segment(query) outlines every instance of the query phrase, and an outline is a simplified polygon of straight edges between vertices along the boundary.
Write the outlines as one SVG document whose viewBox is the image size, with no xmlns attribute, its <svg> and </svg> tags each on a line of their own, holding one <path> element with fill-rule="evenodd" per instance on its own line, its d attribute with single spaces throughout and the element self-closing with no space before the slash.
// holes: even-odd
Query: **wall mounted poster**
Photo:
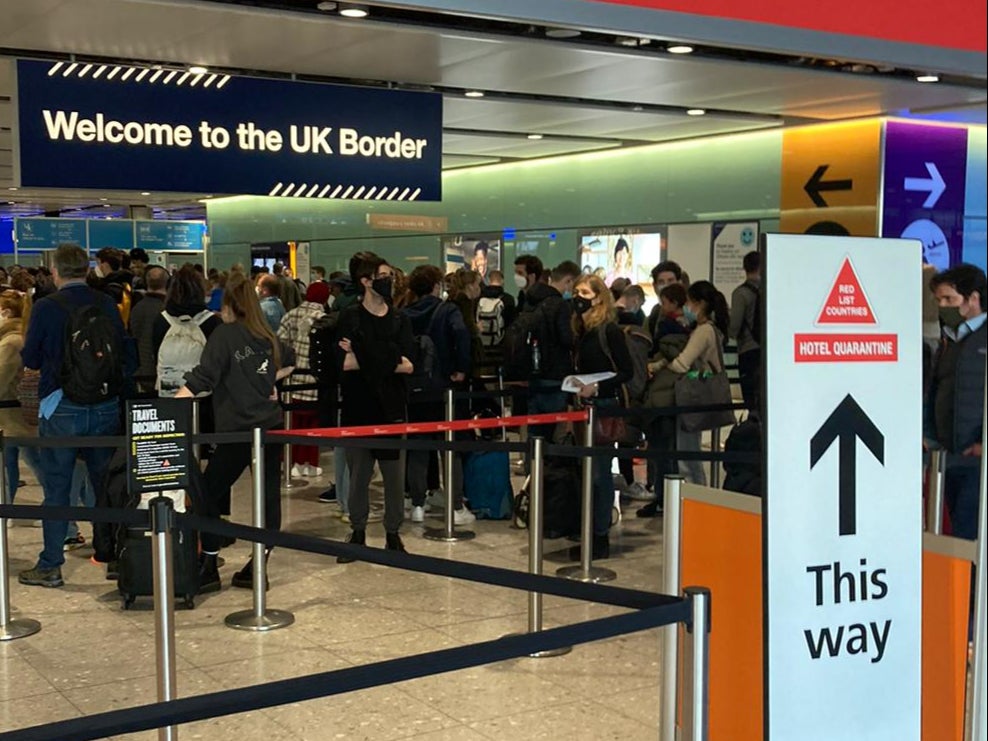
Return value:
<svg viewBox="0 0 988 741">
<path fill-rule="evenodd" d="M 480 273 L 482 282 L 487 283 L 490 271 L 501 270 L 501 235 L 494 234 L 482 235 L 461 235 L 451 236 L 444 239 L 443 248 L 447 273 L 464 268 L 473 270 Z"/>
<path fill-rule="evenodd" d="M 650 273 L 655 266 L 664 259 L 667 243 L 665 225 L 648 225 L 639 227 L 614 227 L 589 230 L 581 234 L 578 261 L 584 273 L 598 275 L 609 288 L 619 277 L 641 286 L 645 292 L 647 302 L 655 300 Z"/>
<path fill-rule="evenodd" d="M 744 282 L 746 277 L 743 266 L 744 255 L 758 249 L 759 222 L 741 222 L 729 223 L 719 222 L 713 224 L 711 243 L 711 270 L 712 282 L 720 291 L 729 296 L 734 288 Z"/>
</svg>

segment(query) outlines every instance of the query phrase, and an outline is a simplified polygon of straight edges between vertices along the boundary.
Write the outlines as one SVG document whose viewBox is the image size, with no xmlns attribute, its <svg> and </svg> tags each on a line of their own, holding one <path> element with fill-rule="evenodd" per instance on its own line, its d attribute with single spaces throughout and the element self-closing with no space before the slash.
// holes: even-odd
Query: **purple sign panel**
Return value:
<svg viewBox="0 0 988 741">
<path fill-rule="evenodd" d="M 890 121 L 886 123 L 882 236 L 919 239 L 923 244 L 924 261 L 942 270 L 962 260 L 968 133 L 966 129 Z"/>
</svg>

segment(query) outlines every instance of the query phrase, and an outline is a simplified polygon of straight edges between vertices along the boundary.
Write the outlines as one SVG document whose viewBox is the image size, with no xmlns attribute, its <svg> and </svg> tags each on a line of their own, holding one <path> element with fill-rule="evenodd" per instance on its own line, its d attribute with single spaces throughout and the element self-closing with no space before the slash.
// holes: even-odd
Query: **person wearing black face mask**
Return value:
<svg viewBox="0 0 988 741">
<path fill-rule="evenodd" d="M 988 341 L 986 275 L 981 269 L 973 265 L 961 264 L 933 277 L 929 286 L 937 300 L 942 331 L 942 342 L 935 358 L 924 418 L 925 447 L 941 447 L 946 451 L 945 494 L 954 536 L 969 539 L 978 537 L 979 475 L 982 449 L 984 390 Z"/>
<path fill-rule="evenodd" d="M 391 305 L 393 289 L 393 269 L 384 259 L 370 252 L 361 252 L 351 257 L 349 269 L 353 283 L 363 290 L 361 301 L 341 311 L 338 325 L 339 347 L 338 363 L 341 374 L 341 425 L 358 426 L 402 423 L 407 421 L 407 392 L 405 378 L 415 370 L 410 359 L 415 355 L 415 343 L 408 318 L 399 314 Z M 351 448 L 344 451 L 350 475 L 348 504 L 352 531 L 347 542 L 365 546 L 365 533 L 369 510 L 369 486 L 376 460 L 384 481 L 386 547 L 391 550 L 405 551 L 399 532 L 403 519 L 405 464 L 400 451 Z M 346 563 L 355 559 L 340 556 L 337 562 Z"/>
</svg>

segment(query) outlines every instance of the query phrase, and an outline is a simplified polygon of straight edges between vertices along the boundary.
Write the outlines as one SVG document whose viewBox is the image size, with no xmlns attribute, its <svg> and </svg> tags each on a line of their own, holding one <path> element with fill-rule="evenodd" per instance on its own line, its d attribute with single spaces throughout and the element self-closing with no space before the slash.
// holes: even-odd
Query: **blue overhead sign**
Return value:
<svg viewBox="0 0 988 741">
<path fill-rule="evenodd" d="M 136 246 L 149 251 L 201 251 L 203 247 L 203 239 L 206 229 L 205 223 L 192 221 L 136 221 Z"/>
<path fill-rule="evenodd" d="M 39 217 L 35 218 L 15 218 L 15 239 L 18 250 L 34 250 L 53 249 L 63 243 L 73 243 L 85 248 L 87 244 L 87 219 L 71 219 Z"/>
<path fill-rule="evenodd" d="M 103 248 L 109 247 L 128 251 L 134 247 L 134 221 L 127 219 L 90 219 L 89 224 L 89 230 L 88 237 L 90 250 L 94 253 Z"/>
<path fill-rule="evenodd" d="M 19 156 L 15 164 L 15 179 L 21 186 L 111 189 L 383 200 L 441 200 L 442 97 L 437 94 L 331 85 L 115 65 L 18 60 L 17 115 Z"/>
</svg>

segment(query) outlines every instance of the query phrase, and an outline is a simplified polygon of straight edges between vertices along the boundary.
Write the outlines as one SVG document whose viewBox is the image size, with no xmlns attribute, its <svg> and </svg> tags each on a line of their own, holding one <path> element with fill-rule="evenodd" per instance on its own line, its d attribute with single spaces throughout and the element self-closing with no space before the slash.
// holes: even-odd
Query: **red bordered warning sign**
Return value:
<svg viewBox="0 0 988 741">
<path fill-rule="evenodd" d="M 849 258 L 845 257 L 834 283 L 816 321 L 818 325 L 873 325 L 878 322 Z"/>
</svg>

